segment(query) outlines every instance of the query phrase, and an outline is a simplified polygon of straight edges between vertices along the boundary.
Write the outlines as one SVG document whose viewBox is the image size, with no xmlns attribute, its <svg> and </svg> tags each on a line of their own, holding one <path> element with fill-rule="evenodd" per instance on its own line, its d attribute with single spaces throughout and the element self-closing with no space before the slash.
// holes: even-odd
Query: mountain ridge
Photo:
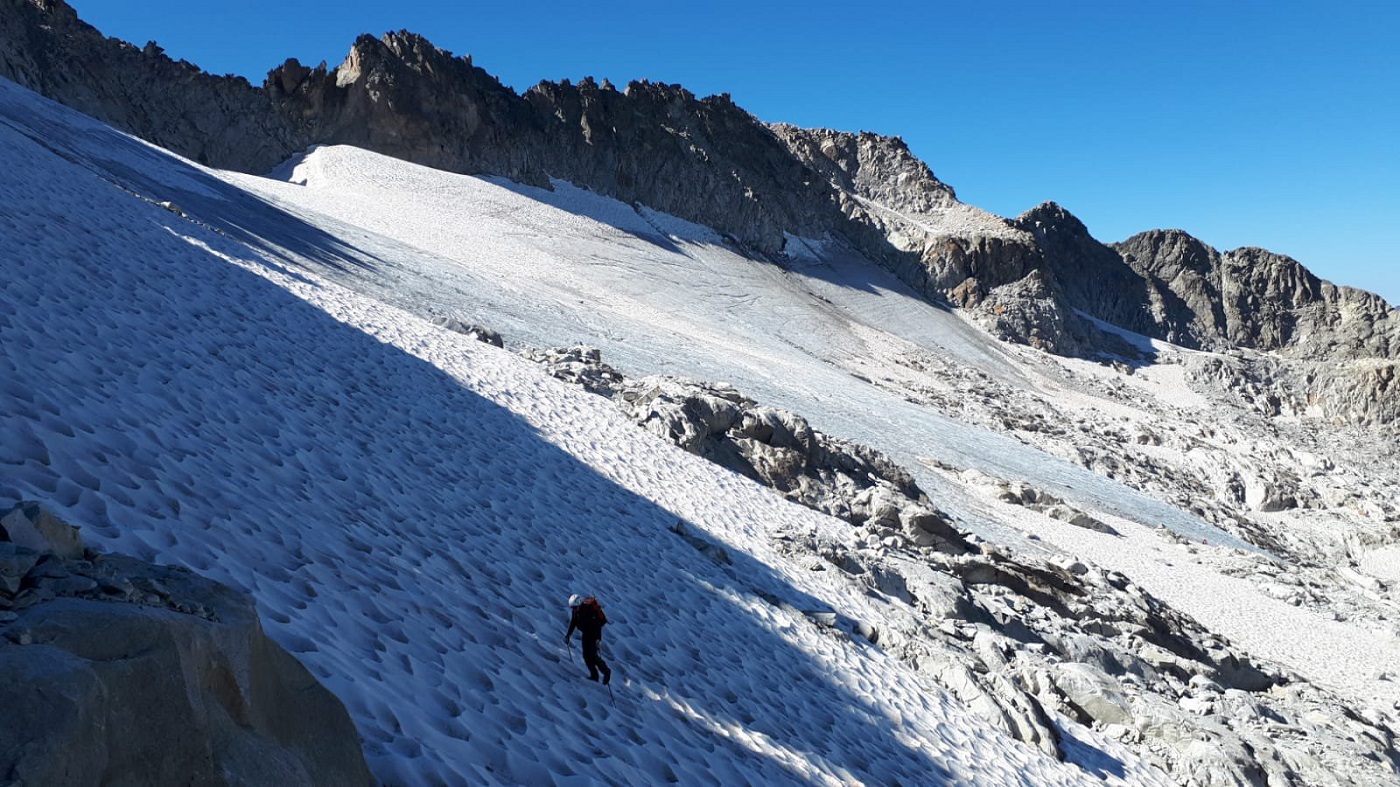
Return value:
<svg viewBox="0 0 1400 787">
<path fill-rule="evenodd" d="M 1216 350 L 1255 349 L 1311 361 L 1390 360 L 1400 351 L 1400 321 L 1380 297 L 1323 282 L 1295 261 L 1260 250 L 1217 251 L 1189 236 L 1178 240 L 1187 258 L 1140 235 L 1116 244 L 1100 244 L 1071 213 L 1050 202 L 1009 220 L 967 205 L 897 138 L 763 123 L 722 95 L 700 98 L 678 85 L 634 81 L 623 90 L 595 80 L 542 82 L 518 94 L 466 57 L 458 57 L 407 31 L 357 37 L 341 65 L 309 68 L 292 59 L 270 70 L 262 88 L 237 77 L 218 77 L 166 56 L 154 42 L 142 48 L 104 37 L 63 0 L 2 0 L 10 10 L 0 22 L 0 75 L 157 144 L 206 164 L 260 174 L 314 144 L 349 144 L 451 172 L 496 176 L 547 188 L 555 177 L 631 204 L 641 204 L 715 229 L 755 254 L 781 261 L 790 236 L 834 239 L 884 266 L 928 299 L 960 308 L 998 337 L 1070 357 L 1136 359 L 1142 352 L 1081 315 L 1185 347 Z M 1346 376 L 1303 394 L 1338 400 L 1331 414 L 1361 410 L 1363 419 L 1390 421 L 1397 413 L 1388 391 Z M 1360 385 L 1360 395 L 1334 392 Z"/>
</svg>

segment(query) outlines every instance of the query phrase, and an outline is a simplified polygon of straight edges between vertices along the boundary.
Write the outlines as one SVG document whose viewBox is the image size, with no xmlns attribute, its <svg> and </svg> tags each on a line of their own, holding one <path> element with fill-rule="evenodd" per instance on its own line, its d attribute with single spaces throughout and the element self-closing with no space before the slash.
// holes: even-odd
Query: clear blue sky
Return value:
<svg viewBox="0 0 1400 787">
<path fill-rule="evenodd" d="M 725 92 L 762 120 L 900 135 L 964 201 L 1009 217 L 1051 199 L 1080 217 L 1098 239 L 1112 242 L 1149 228 L 1181 228 L 1222 249 L 1254 244 L 1296 257 L 1324 278 L 1378 292 L 1400 305 L 1400 252 L 1393 237 L 1400 226 L 1400 4 L 1367 0 L 1149 3 L 1118 0 L 1075 2 L 798 2 L 617 3 L 255 0 L 191 2 L 187 0 L 71 0 L 81 16 L 108 34 L 141 44 L 150 40 L 212 72 L 242 74 L 259 85 L 266 71 L 292 55 L 307 63 L 340 63 L 355 35 L 407 28 L 476 63 L 520 91 L 543 79 L 606 77 L 621 86 L 632 78 L 681 83 L 699 95 Z"/>
</svg>

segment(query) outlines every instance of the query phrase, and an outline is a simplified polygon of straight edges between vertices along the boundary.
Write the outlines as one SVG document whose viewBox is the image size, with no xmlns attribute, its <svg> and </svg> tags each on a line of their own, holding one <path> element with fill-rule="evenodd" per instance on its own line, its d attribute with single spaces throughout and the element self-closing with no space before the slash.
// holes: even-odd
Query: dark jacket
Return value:
<svg viewBox="0 0 1400 787">
<path fill-rule="evenodd" d="M 585 642 L 600 640 L 603 626 L 606 625 L 606 620 L 597 608 L 587 605 L 581 605 L 573 608 L 569 627 L 566 637 L 571 636 L 575 629 L 580 631 Z"/>
</svg>

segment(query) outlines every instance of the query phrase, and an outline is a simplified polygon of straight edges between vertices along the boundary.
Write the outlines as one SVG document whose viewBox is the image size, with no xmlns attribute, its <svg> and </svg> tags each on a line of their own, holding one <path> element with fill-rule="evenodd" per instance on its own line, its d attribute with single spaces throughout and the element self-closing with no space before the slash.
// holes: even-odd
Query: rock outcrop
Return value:
<svg viewBox="0 0 1400 787">
<path fill-rule="evenodd" d="M 611 399 L 640 427 L 671 443 L 769 487 L 793 501 L 855 524 L 872 544 L 908 544 L 954 554 L 973 552 L 973 547 L 930 502 L 909 473 L 873 449 L 822 434 L 795 413 L 763 406 L 728 386 L 662 377 L 631 380 L 603 362 L 597 348 L 574 347 L 526 351 L 525 356 L 545 366 L 554 376 Z"/>
<path fill-rule="evenodd" d="M 173 61 L 154 43 L 141 48 L 100 35 L 61 0 L 2 0 L 0 8 L 0 75 L 156 144 L 206 164 L 261 174 L 313 144 L 350 144 L 448 171 L 502 176 L 547 188 L 551 178 L 564 179 L 632 204 L 636 202 L 712 227 L 761 254 L 779 254 L 786 230 L 814 236 L 839 231 L 841 220 L 827 185 L 791 156 L 776 134 L 725 96 L 698 98 L 680 86 L 635 81 L 620 91 L 606 81 L 543 83 L 519 95 L 471 62 L 406 31 L 357 38 L 340 66 L 309 68 L 292 59 L 270 71 L 261 89 L 238 77 L 214 77 L 183 61 Z"/>
<path fill-rule="evenodd" d="M 0 781 L 30 785 L 165 784 L 372 784 L 356 731 L 343 705 L 291 656 L 264 635 L 250 598 L 178 567 L 158 566 L 128 557 L 84 551 L 75 529 L 34 502 L 25 502 L 0 518 L 0 709 Z"/>
<path fill-rule="evenodd" d="M 1111 247 L 1143 282 L 1141 289 L 1152 294 L 1148 303 L 1152 318 L 1141 331 L 1185 346 L 1219 350 L 1237 347 L 1280 352 L 1290 356 L 1309 358 L 1393 357 L 1400 346 L 1400 324 L 1393 310 L 1378 296 L 1320 280 L 1295 260 L 1257 248 L 1244 248 L 1222 253 L 1179 231 L 1153 231 L 1139 234 Z"/>
<path fill-rule="evenodd" d="M 1026 743 L 1058 757 L 1064 752 L 1052 711 L 1117 739 L 1185 785 L 1359 785 L 1393 778 L 1398 766 L 1390 723 L 1353 714 L 1335 697 L 1275 665 L 1261 664 L 1119 574 L 1070 558 L 1051 560 L 1014 554 L 959 531 L 932 505 L 907 472 L 875 451 L 823 436 L 798 415 L 761 406 L 728 386 L 655 377 L 631 380 L 604 362 L 596 348 L 574 347 L 524 352 L 556 377 L 610 398 L 643 428 L 663 439 L 769 486 L 789 499 L 844 519 L 852 526 L 845 541 L 824 541 L 809 533 L 773 533 L 778 550 L 797 559 L 813 559 L 812 570 L 834 569 L 875 596 L 903 602 L 909 614 L 891 613 L 879 631 L 837 610 L 812 611 L 813 622 L 873 642 L 911 664 L 978 714 Z M 1115 536 L 1112 526 L 1055 496 L 1022 483 L 988 479 L 998 499 L 1081 527 Z M 719 564 L 731 563 L 726 550 L 679 524 L 674 532 Z M 936 517 L 928 530 L 915 523 L 921 510 Z M 1268 571 L 1268 561 L 1261 557 L 1250 572 Z M 1328 758 L 1346 759 L 1346 768 L 1331 767 Z"/>
<path fill-rule="evenodd" d="M 0 3 L 0 77 L 8 78 L 70 107 L 201 163 L 263 173 L 309 143 L 285 122 L 269 112 L 265 94 L 241 77 L 209 75 L 190 62 L 173 60 L 153 41 L 140 48 L 117 39 L 109 39 L 80 19 L 64 0 L 5 0 Z"/>
<path fill-rule="evenodd" d="M 1100 334 L 1065 307 L 1057 285 L 1043 276 L 1042 255 L 1033 234 L 1015 223 L 958 201 L 952 188 L 938 180 L 923 162 L 914 157 L 902 140 L 868 133 L 855 134 L 777 124 L 772 127 L 795 157 L 826 180 L 846 221 L 842 233 L 859 250 L 884 264 L 922 295 L 967 309 L 997 336 L 1057 353 L 1098 354 L 1092 343 Z"/>
</svg>

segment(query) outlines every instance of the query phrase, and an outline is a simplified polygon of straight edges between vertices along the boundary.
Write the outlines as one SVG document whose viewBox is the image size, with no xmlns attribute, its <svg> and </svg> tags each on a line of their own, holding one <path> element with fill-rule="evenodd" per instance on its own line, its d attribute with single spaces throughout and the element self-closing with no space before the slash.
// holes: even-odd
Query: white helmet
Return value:
<svg viewBox="0 0 1400 787">
<path fill-rule="evenodd" d="M 577 607 L 582 603 L 582 598 L 579 594 L 574 594 L 569 597 L 568 602 L 568 606 L 572 608 Z"/>
</svg>

